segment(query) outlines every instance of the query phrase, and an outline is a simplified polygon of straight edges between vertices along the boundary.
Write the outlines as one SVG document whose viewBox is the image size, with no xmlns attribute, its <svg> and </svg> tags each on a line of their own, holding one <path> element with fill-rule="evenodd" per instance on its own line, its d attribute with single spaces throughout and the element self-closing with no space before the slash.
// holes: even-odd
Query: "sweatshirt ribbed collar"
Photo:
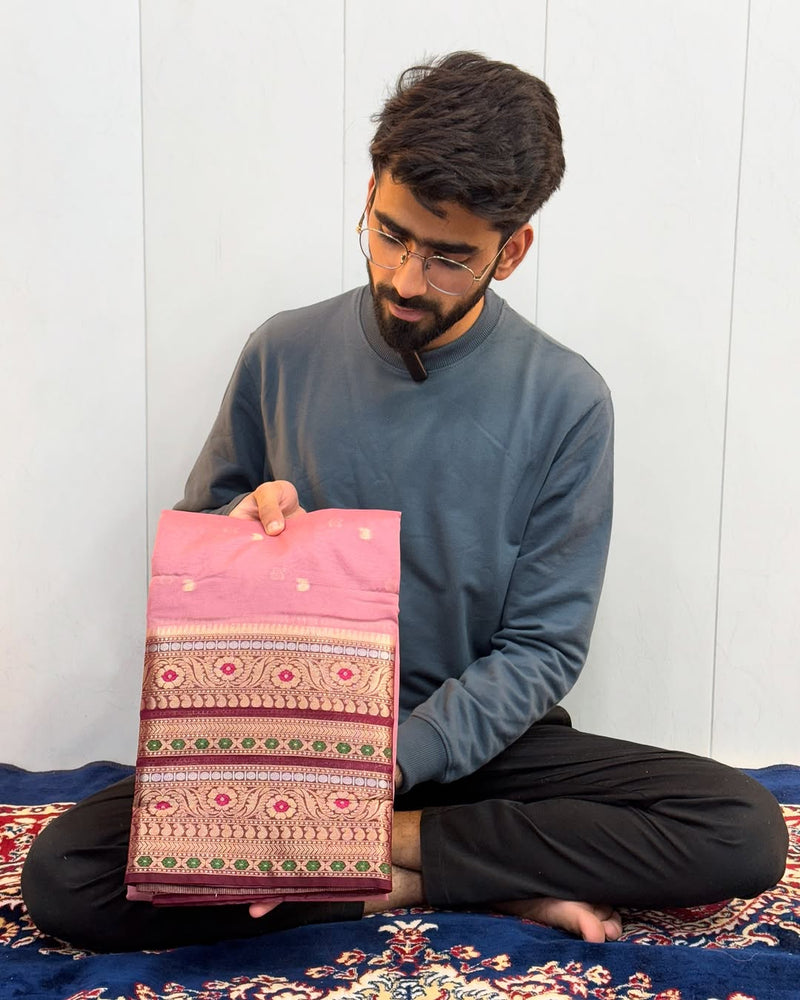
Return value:
<svg viewBox="0 0 800 1000">
<path fill-rule="evenodd" d="M 422 352 L 420 356 L 428 373 L 452 366 L 463 360 L 485 341 L 496 326 L 504 301 L 490 289 L 487 289 L 483 308 L 475 322 L 463 335 L 452 342 L 439 348 Z M 379 357 L 398 370 L 405 372 L 405 366 L 399 354 L 387 345 L 380 334 L 374 312 L 371 292 L 369 286 L 364 286 L 360 293 L 359 313 L 362 329 L 367 342 Z"/>
</svg>

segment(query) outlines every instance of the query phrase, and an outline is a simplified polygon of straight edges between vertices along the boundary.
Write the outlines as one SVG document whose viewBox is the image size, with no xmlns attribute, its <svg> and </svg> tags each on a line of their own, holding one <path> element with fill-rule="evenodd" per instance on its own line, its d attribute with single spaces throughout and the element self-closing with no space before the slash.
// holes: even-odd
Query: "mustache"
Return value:
<svg viewBox="0 0 800 1000">
<path fill-rule="evenodd" d="M 407 298 L 401 297 L 392 286 L 384 285 L 379 285 L 378 290 L 381 298 L 389 300 L 394 304 L 402 308 L 435 311 L 435 305 L 422 296 Z"/>
</svg>

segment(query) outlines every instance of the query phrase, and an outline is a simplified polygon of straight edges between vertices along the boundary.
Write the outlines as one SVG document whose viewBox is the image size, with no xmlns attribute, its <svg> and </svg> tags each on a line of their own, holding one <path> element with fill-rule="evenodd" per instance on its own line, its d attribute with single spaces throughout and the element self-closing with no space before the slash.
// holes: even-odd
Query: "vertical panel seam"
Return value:
<svg viewBox="0 0 800 1000">
<path fill-rule="evenodd" d="M 147 245 L 146 236 L 145 154 L 144 149 L 144 100 L 143 21 L 142 0 L 138 0 L 139 28 L 140 142 L 142 237 L 142 256 L 143 346 L 144 444 L 144 484 L 145 522 L 144 569 L 145 591 L 149 581 L 150 495 L 150 479 L 149 475 L 150 443 L 149 370 L 148 306 L 146 249 Z"/>
<path fill-rule="evenodd" d="M 340 291 L 345 292 L 345 261 L 346 245 L 345 222 L 347 169 L 346 152 L 347 131 L 346 124 L 347 94 L 347 0 L 343 0 L 342 9 L 342 75 L 341 150 L 342 170 L 341 183 L 341 210 L 340 233 L 341 246 L 340 261 Z"/>
<path fill-rule="evenodd" d="M 715 607 L 709 741 L 709 755 L 714 756 L 715 736 L 720 609 L 723 535 L 729 409 L 736 279 L 738 251 L 739 220 L 746 113 L 751 13 L 751 0 L 747 0 L 747 5 L 741 109 L 741 117 L 735 210 L 734 217 L 728 339 L 724 402 L 718 528 Z"/>
<path fill-rule="evenodd" d="M 535 303 L 533 323 L 539 325 L 540 278 L 540 268 L 542 252 L 542 243 L 541 239 L 543 214 L 543 207 L 539 212 L 539 218 L 537 224 L 538 233 L 536 235 L 537 243 L 535 283 Z M 549 17 L 549 0 L 545 0 L 544 17 L 544 33 L 542 75 L 543 80 L 547 82 L 548 37 Z"/>
</svg>

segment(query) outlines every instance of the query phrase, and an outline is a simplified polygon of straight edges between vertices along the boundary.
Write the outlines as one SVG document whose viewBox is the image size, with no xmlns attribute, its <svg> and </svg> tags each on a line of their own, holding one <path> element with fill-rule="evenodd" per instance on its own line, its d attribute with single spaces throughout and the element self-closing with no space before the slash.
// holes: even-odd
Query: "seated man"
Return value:
<svg viewBox="0 0 800 1000">
<path fill-rule="evenodd" d="M 615 906 L 683 906 L 757 894 L 782 877 L 788 837 L 778 804 L 756 781 L 710 760 L 578 732 L 558 705 L 583 667 L 602 583 L 611 524 L 612 410 L 606 385 L 589 364 L 523 319 L 488 287 L 515 272 L 533 243 L 532 216 L 559 185 L 564 167 L 556 102 L 544 83 L 510 65 L 458 53 L 406 72 L 380 114 L 371 149 L 373 169 L 358 230 L 370 284 L 322 303 L 273 317 L 251 336 L 238 362 L 213 429 L 189 478 L 181 509 L 260 519 L 271 536 L 306 508 L 388 508 L 402 511 L 400 623 L 401 689 L 393 846 L 394 890 L 388 904 L 502 909 L 566 929 L 591 941 L 614 939 L 622 932 Z M 23 896 L 38 927 L 79 946 L 107 950 L 158 947 L 258 934 L 300 923 L 359 917 L 362 903 L 301 904 L 172 908 L 127 901 L 123 884 L 134 783 L 128 779 L 80 804 L 50 825 L 31 850 L 23 875 Z M 302 245 L 310 265 L 314 248 Z"/>
</svg>

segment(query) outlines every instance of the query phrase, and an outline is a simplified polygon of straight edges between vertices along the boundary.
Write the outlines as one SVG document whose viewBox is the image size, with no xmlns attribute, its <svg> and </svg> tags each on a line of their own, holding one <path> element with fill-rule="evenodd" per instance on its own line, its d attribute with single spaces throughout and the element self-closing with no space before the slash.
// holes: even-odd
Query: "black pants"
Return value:
<svg viewBox="0 0 800 1000">
<path fill-rule="evenodd" d="M 470 776 L 449 784 L 427 783 L 397 797 L 396 809 L 423 809 L 421 832 L 424 888 L 429 904 L 445 907 L 479 905 L 499 900 L 550 896 L 638 907 L 686 906 L 736 897 L 750 898 L 776 883 L 784 872 L 789 837 L 777 801 L 762 786 L 740 772 L 703 758 L 586 734 L 570 728 L 565 711 L 556 709 L 496 758 Z M 170 908 L 126 900 L 124 884 L 134 780 L 130 777 L 87 799 L 53 821 L 34 842 L 23 870 L 22 892 L 31 917 L 41 930 L 78 946 L 103 951 L 136 950 L 247 937 L 302 924 L 359 918 L 361 903 L 284 903 L 258 921 L 249 917 L 246 905 Z"/>
</svg>

